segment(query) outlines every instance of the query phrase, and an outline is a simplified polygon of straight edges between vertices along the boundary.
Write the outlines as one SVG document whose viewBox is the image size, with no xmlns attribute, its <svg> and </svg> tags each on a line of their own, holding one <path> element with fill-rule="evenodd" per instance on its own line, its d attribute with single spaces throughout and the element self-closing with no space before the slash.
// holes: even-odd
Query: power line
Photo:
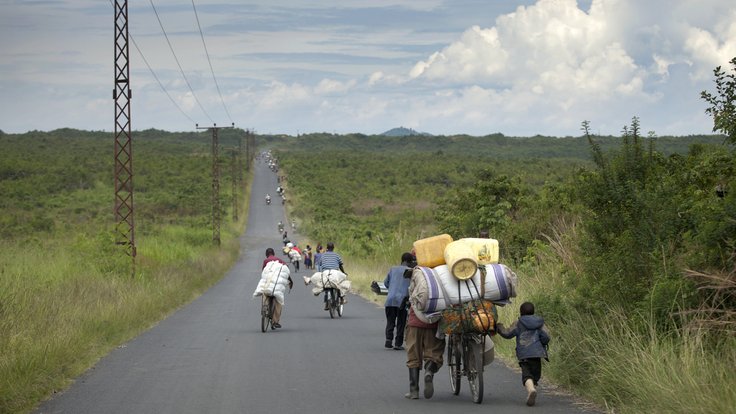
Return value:
<svg viewBox="0 0 736 414">
<path fill-rule="evenodd" d="M 176 102 L 166 89 L 145 57 L 143 53 L 135 41 L 132 35 L 129 35 L 130 40 L 133 44 L 138 53 L 164 93 L 165 93 L 174 106 L 192 123 L 196 123 Z M 115 6 L 112 0 L 110 0 L 111 5 Z"/>
<path fill-rule="evenodd" d="M 221 102 L 230 122 L 233 122 L 229 112 L 226 106 L 220 90 L 219 85 L 215 76 L 211 60 L 208 52 L 205 40 L 200 23 L 195 5 L 194 0 L 192 0 L 192 4 L 195 16 L 201 37 L 205 52 L 209 65 L 216 87 Z"/>
<path fill-rule="evenodd" d="M 214 122 L 205 109 L 197 97 L 189 81 L 188 80 L 172 46 L 167 34 L 164 28 L 160 18 L 153 2 L 153 0 L 149 0 L 152 8 L 155 14 L 164 35 L 171 51 L 183 77 L 192 94 L 193 97 L 207 118 L 214 124 Z"/>
<path fill-rule="evenodd" d="M 196 124 L 196 123 L 176 102 L 166 89 L 148 62 L 140 49 L 134 39 L 130 36 L 132 42 L 142 59 L 148 68 L 152 75 L 169 99 L 176 107 L 191 123 Z"/>
</svg>

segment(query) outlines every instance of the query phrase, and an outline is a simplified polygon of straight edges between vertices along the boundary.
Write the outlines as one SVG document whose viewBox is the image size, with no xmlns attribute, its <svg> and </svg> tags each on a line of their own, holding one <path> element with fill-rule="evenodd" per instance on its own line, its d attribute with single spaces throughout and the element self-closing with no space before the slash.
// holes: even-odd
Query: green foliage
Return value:
<svg viewBox="0 0 736 414">
<path fill-rule="evenodd" d="M 705 299 L 691 282 L 683 278 L 683 268 L 688 265 L 703 269 L 725 269 L 734 265 L 734 205 L 732 197 L 719 198 L 715 190 L 718 183 L 732 182 L 734 177 L 734 155 L 723 148 L 695 144 L 686 158 L 676 154 L 666 158 L 651 146 L 646 150 L 639 135 L 639 120 L 634 118 L 630 127 L 624 128 L 621 149 L 604 155 L 594 138 L 588 136 L 596 165 L 596 170 L 581 173 L 578 177 L 576 197 L 586 209 L 583 217 L 584 235 L 580 240 L 580 249 L 585 252 L 579 292 L 591 310 L 602 310 L 613 304 L 631 307 L 656 314 L 659 326 L 666 326 L 673 312 L 699 306 Z"/>
<path fill-rule="evenodd" d="M 733 73 L 727 73 L 719 66 L 714 69 L 714 73 L 716 86 L 716 95 L 706 91 L 701 91 L 701 98 L 705 100 L 710 106 L 706 109 L 706 113 L 712 116 L 714 120 L 713 132 L 719 132 L 726 134 L 731 144 L 736 144 L 736 56 L 729 63 L 731 64 Z"/>
<path fill-rule="evenodd" d="M 0 412 L 26 412 L 53 390 L 61 389 L 103 355 L 194 297 L 222 276 L 239 252 L 237 242 L 242 223 L 231 223 L 227 213 L 222 214 L 222 249 L 212 247 L 211 212 L 211 155 L 210 136 L 199 134 L 173 134 L 152 130 L 133 133 L 137 269 L 135 277 L 130 277 L 130 259 L 114 243 L 113 229 L 112 136 L 108 133 L 63 129 L 46 133 L 35 131 L 24 134 L 5 134 L 0 142 L 0 309 Z M 232 179 L 229 168 L 222 168 L 221 204 L 227 208 Z M 224 136 L 221 142 L 238 143 L 233 137 Z"/>
</svg>

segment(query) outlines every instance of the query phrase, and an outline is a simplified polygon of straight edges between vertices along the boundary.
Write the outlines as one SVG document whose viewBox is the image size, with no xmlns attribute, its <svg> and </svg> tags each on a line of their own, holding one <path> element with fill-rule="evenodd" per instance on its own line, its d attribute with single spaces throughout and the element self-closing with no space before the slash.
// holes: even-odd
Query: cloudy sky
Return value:
<svg viewBox="0 0 736 414">
<path fill-rule="evenodd" d="M 401 125 L 434 134 L 484 135 L 499 132 L 512 136 L 551 135 L 558 136 L 579 135 L 581 121 L 589 120 L 595 133 L 617 135 L 633 116 L 640 117 L 643 130 L 669 136 L 711 132 L 712 123 L 699 96 L 701 90 L 713 90 L 713 69 L 736 56 L 736 0 L 217 0 L 130 0 L 131 74 L 133 129 L 192 130 L 199 125 L 234 125 L 261 133 L 358 132 L 373 135 Z M 113 88 L 113 8 L 111 0 L 0 0 L 0 130 L 12 133 L 68 127 L 91 130 L 112 130 L 114 125 Z M 207 54 L 198 28 L 197 17 L 203 33 Z"/>
</svg>

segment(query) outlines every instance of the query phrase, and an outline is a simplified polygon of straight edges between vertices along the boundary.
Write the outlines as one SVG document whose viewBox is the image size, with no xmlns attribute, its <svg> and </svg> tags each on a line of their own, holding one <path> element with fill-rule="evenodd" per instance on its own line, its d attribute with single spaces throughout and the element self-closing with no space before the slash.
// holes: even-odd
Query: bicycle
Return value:
<svg viewBox="0 0 736 414">
<path fill-rule="evenodd" d="M 447 357 L 451 388 L 454 395 L 458 395 L 461 387 L 461 376 L 467 377 L 469 384 L 473 402 L 478 404 L 482 403 L 483 397 L 484 345 L 485 337 L 477 333 L 457 333 L 448 335 L 447 348 Z"/>
<path fill-rule="evenodd" d="M 343 305 L 337 288 L 328 287 L 324 289 L 327 295 L 327 303 L 330 317 L 334 319 L 336 313 L 340 317 L 342 317 L 343 311 Z"/>
<path fill-rule="evenodd" d="M 272 330 L 276 328 L 273 325 L 273 316 L 275 308 L 275 297 L 262 294 L 261 319 L 261 329 L 263 333 L 267 332 L 269 325 Z"/>
</svg>

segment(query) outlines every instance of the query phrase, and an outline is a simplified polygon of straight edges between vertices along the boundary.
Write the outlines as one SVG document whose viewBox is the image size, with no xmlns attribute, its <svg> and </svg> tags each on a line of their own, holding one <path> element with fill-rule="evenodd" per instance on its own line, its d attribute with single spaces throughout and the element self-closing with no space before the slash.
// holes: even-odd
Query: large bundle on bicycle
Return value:
<svg viewBox="0 0 736 414">
<path fill-rule="evenodd" d="M 310 284 L 315 285 L 312 289 L 313 294 L 317 296 L 328 288 L 337 288 L 340 292 L 340 296 L 346 295 L 349 291 L 351 287 L 351 283 L 346 274 L 338 270 L 326 270 L 324 271 L 315 273 L 311 276 L 304 276 L 303 278 L 306 286 Z"/>
<path fill-rule="evenodd" d="M 474 332 L 482 334 L 494 334 L 497 315 L 495 305 L 503 305 L 509 303 L 509 299 L 516 296 L 517 276 L 507 266 L 498 263 L 498 242 L 493 239 L 461 239 L 453 242 L 448 234 L 414 242 L 418 265 L 413 270 L 410 291 L 410 301 L 418 317 L 431 321 L 440 321 L 440 329 L 447 334 Z"/>
<path fill-rule="evenodd" d="M 288 267 L 277 261 L 272 261 L 267 263 L 263 270 L 258 284 L 253 294 L 253 297 L 257 297 L 263 295 L 270 296 L 274 296 L 280 304 L 284 304 L 284 295 L 288 286 L 288 280 L 290 276 L 290 272 Z"/>
</svg>

